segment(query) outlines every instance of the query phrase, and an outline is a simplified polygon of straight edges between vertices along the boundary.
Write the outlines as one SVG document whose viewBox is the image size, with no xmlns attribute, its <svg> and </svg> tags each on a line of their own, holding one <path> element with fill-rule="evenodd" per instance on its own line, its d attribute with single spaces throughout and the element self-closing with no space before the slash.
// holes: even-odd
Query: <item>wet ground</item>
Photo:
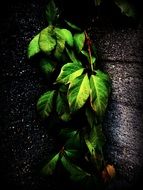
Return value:
<svg viewBox="0 0 143 190">
<path fill-rule="evenodd" d="M 10 186 L 25 190 L 28 189 L 34 189 L 36 190 L 46 188 L 52 190 L 56 190 L 57 186 L 51 178 L 45 179 L 37 172 L 41 163 L 49 158 L 50 154 L 53 150 L 55 145 L 54 137 L 48 134 L 47 130 L 41 123 L 37 116 L 35 107 L 35 103 L 40 95 L 45 91 L 46 85 L 42 75 L 38 72 L 37 68 L 30 64 L 27 58 L 27 45 L 31 38 L 46 25 L 43 12 L 46 4 L 46 0 L 31 0 L 23 2 L 16 1 L 7 5 L 5 1 L 4 12 L 1 16 L 1 24 L 0 43 L 1 47 L 0 66 L 1 75 L 0 76 L 0 142 L 0 162 L 1 182 L 5 188 Z M 143 87 L 143 28 L 140 24 L 131 26 L 127 26 L 123 25 L 117 28 L 112 25 L 102 26 L 96 25 L 96 21 L 92 21 L 89 30 L 93 40 L 98 49 L 103 68 L 108 71 L 112 79 L 112 94 L 104 124 L 104 129 L 107 140 L 105 149 L 106 159 L 116 166 L 118 174 L 122 180 L 118 180 L 112 185 L 111 189 L 121 189 L 126 188 L 141 182 L 139 177 L 142 176 L 143 162 Z"/>
</svg>

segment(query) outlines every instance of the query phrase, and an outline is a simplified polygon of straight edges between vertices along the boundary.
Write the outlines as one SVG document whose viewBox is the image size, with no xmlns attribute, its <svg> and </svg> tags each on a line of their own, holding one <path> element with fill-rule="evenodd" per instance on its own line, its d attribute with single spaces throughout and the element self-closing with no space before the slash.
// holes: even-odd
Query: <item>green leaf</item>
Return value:
<svg viewBox="0 0 143 190">
<path fill-rule="evenodd" d="M 79 52 L 83 49 L 85 41 L 85 36 L 84 31 L 83 33 L 79 33 L 74 35 L 74 43 L 77 50 Z"/>
<path fill-rule="evenodd" d="M 39 34 L 35 36 L 30 42 L 28 48 L 28 57 L 30 58 L 36 54 L 40 52 L 39 43 L 38 44 L 40 34 L 39 36 Z"/>
<path fill-rule="evenodd" d="M 102 127 L 100 123 L 99 125 L 97 125 L 92 127 L 90 132 L 88 136 L 86 133 L 85 140 L 85 141 L 90 153 L 92 154 L 90 155 L 94 155 L 96 154 L 95 150 L 97 150 L 101 152 L 102 152 L 102 148 L 105 142 L 105 138 L 103 133 L 102 131 Z"/>
<path fill-rule="evenodd" d="M 52 175 L 56 167 L 57 163 L 59 159 L 59 153 L 55 155 L 48 163 L 49 164 L 47 164 L 43 167 L 42 172 L 47 175 Z"/>
<path fill-rule="evenodd" d="M 68 45 L 72 47 L 73 45 L 73 38 L 72 34 L 69 30 L 65 29 L 61 29 L 61 31 L 65 40 L 66 41 Z"/>
<path fill-rule="evenodd" d="M 76 57 L 74 51 L 70 49 L 67 49 L 66 47 L 66 51 L 71 61 L 77 63 L 75 62 L 80 62 Z"/>
<path fill-rule="evenodd" d="M 72 34 L 69 30 L 65 29 L 55 28 L 55 30 L 56 34 L 66 41 L 67 44 L 72 47 L 73 45 L 73 38 Z"/>
<path fill-rule="evenodd" d="M 110 79 L 109 75 L 99 70 L 96 70 L 96 75 L 102 79 L 103 80 L 110 83 Z"/>
<path fill-rule="evenodd" d="M 56 110 L 60 118 L 64 121 L 69 121 L 71 119 L 68 103 L 66 97 L 64 94 L 58 93 L 56 103 Z"/>
<path fill-rule="evenodd" d="M 45 53 L 49 55 L 50 54 L 53 49 L 54 51 L 54 49 L 56 45 L 56 40 L 54 35 L 56 34 L 53 32 L 53 26 L 51 25 L 41 31 L 40 33 L 39 42 L 39 46 L 41 50 Z"/>
<path fill-rule="evenodd" d="M 71 112 L 74 112 L 81 108 L 85 103 L 89 96 L 90 90 L 89 80 L 87 74 L 83 74 L 85 75 L 82 75 L 74 79 L 71 83 L 69 87 L 68 94 L 68 100 Z"/>
<path fill-rule="evenodd" d="M 102 127 L 100 123 L 99 125 L 97 125 L 93 127 L 92 128 L 90 132 L 89 140 L 94 148 L 98 150 L 102 150 L 102 148 L 105 142 L 105 138 L 103 132 L 102 131 Z"/>
<path fill-rule="evenodd" d="M 66 155 L 70 158 L 75 158 L 79 157 L 79 151 L 74 149 L 67 149 L 69 150 L 65 150 Z"/>
<path fill-rule="evenodd" d="M 126 0 L 114 0 L 115 4 L 120 8 L 121 12 L 125 14 L 126 16 L 130 17 L 134 17 L 135 15 L 135 10 L 133 6 L 130 4 L 132 3 L 130 3 Z"/>
<path fill-rule="evenodd" d="M 80 52 L 87 57 L 88 62 L 90 62 L 90 57 L 88 52 L 83 50 Z M 91 63 L 94 64 L 96 60 L 97 59 L 93 56 L 91 57 L 92 61 Z"/>
<path fill-rule="evenodd" d="M 85 142 L 89 151 L 91 155 L 95 155 L 95 148 L 92 144 L 88 139 L 89 138 L 85 138 Z"/>
<path fill-rule="evenodd" d="M 65 112 L 60 116 L 61 120 L 66 121 L 67 121 L 71 120 L 71 116 L 69 112 Z"/>
<path fill-rule="evenodd" d="M 53 89 L 52 91 L 48 91 L 41 96 L 38 101 L 37 105 L 37 109 L 42 117 L 44 118 L 48 117 L 52 110 L 53 106 L 53 99 L 55 92 Z"/>
<path fill-rule="evenodd" d="M 99 118 L 102 119 L 105 112 L 107 106 L 109 93 L 108 90 L 107 86 L 105 82 L 102 78 L 101 79 L 99 74 L 99 76 L 95 75 L 91 75 L 90 80 L 90 85 L 91 89 L 90 98 L 91 106 L 96 113 Z"/>
<path fill-rule="evenodd" d="M 103 152 L 102 150 L 105 140 L 102 130 L 102 126 L 101 125 L 97 125 L 92 127 L 90 133 L 85 135 L 85 143 L 88 149 L 91 156 L 91 158 L 96 164 L 97 169 L 100 170 L 101 170 L 102 163 L 103 159 Z"/>
<path fill-rule="evenodd" d="M 61 84 L 60 85 L 59 92 L 62 92 L 63 94 L 67 94 L 68 86 L 69 85 Z"/>
<path fill-rule="evenodd" d="M 81 64 L 80 64 L 76 62 L 77 63 L 68 63 L 64 65 L 61 69 L 61 71 L 57 79 L 57 82 L 66 84 L 69 83 L 82 74 L 84 69 Z"/>
<path fill-rule="evenodd" d="M 81 29 L 75 25 L 70 22 L 66 20 L 65 21 L 67 24 L 69 26 L 73 29 L 80 31 L 81 31 Z"/>
<path fill-rule="evenodd" d="M 90 125 L 90 127 L 93 127 L 97 122 L 96 114 L 94 110 L 93 112 L 93 109 L 92 109 L 88 107 L 87 107 L 85 111 L 85 112 L 87 119 L 87 120 Z"/>
<path fill-rule="evenodd" d="M 56 49 L 55 47 L 54 55 L 59 61 L 63 53 L 65 46 L 65 40 L 59 36 L 55 36 L 57 37 Z"/>
<path fill-rule="evenodd" d="M 84 179 L 85 177 L 90 176 L 90 174 L 86 172 L 82 169 L 76 165 L 72 163 L 63 156 L 61 160 L 62 163 L 65 168 L 70 174 L 70 178 L 75 181 L 80 181 Z"/>
<path fill-rule="evenodd" d="M 40 62 L 40 66 L 43 72 L 48 76 L 52 73 L 54 72 L 52 71 L 54 71 L 56 67 L 56 63 L 54 62 L 50 59 L 46 58 L 42 58 Z"/>
<path fill-rule="evenodd" d="M 60 133 L 60 137 L 61 136 L 66 139 L 70 139 L 71 137 L 71 140 L 73 136 L 74 137 L 77 133 L 77 131 L 73 129 L 69 128 L 63 128 L 65 129 L 61 129 Z"/>
<path fill-rule="evenodd" d="M 96 76 L 103 80 L 108 90 L 108 94 L 110 94 L 111 90 L 111 80 L 108 74 L 103 72 L 99 70 L 96 70 Z"/>
<path fill-rule="evenodd" d="M 58 9 L 56 6 L 54 1 L 52 0 L 48 3 L 46 10 L 46 12 L 47 20 L 49 24 L 50 25 L 54 23 L 58 17 L 59 10 Z"/>
<path fill-rule="evenodd" d="M 75 131 L 70 131 L 70 133 L 68 133 L 69 138 L 66 143 L 65 145 L 66 149 L 76 149 L 80 150 L 81 148 L 81 141 L 80 137 L 79 132 Z"/>
</svg>

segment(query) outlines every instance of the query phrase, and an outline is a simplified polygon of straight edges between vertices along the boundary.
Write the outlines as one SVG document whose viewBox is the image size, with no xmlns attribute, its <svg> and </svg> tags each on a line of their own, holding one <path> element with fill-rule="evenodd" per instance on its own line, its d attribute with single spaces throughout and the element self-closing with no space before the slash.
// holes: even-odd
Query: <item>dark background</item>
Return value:
<svg viewBox="0 0 143 190">
<path fill-rule="evenodd" d="M 19 0 L 9 1 L 5 0 L 0 7 L 0 73 L 0 167 L 0 181 L 1 189 L 19 188 L 20 189 L 46 189 L 56 190 L 61 186 L 64 190 L 69 188 L 68 183 L 65 178 L 58 181 L 54 178 L 46 178 L 40 175 L 39 171 L 42 163 L 49 159 L 50 154 L 55 150 L 56 144 L 55 137 L 48 133 L 48 129 L 42 123 L 37 115 L 35 105 L 40 95 L 45 92 L 47 87 L 43 76 L 35 66 L 31 65 L 27 57 L 27 47 L 29 42 L 33 36 L 47 25 L 44 13 L 48 0 L 25 0 L 24 2 Z M 117 172 L 117 179 L 107 189 L 130 189 L 138 184 L 142 187 L 143 151 L 143 95 L 142 91 L 143 87 L 143 30 L 141 18 L 142 13 L 140 3 L 142 1 L 136 1 L 135 5 L 137 12 L 137 18 L 133 20 L 120 15 L 120 10 L 111 3 L 110 7 L 106 4 L 102 5 L 100 9 L 94 7 L 93 1 L 90 0 L 85 2 L 76 0 L 68 1 L 61 0 L 57 2 L 61 8 L 63 17 L 69 19 L 87 29 L 97 47 L 102 68 L 109 72 L 112 79 L 112 94 L 104 124 L 104 131 L 107 138 L 107 142 L 104 152 L 107 160 L 115 165 Z M 73 185 L 74 189 L 79 188 Z"/>
</svg>

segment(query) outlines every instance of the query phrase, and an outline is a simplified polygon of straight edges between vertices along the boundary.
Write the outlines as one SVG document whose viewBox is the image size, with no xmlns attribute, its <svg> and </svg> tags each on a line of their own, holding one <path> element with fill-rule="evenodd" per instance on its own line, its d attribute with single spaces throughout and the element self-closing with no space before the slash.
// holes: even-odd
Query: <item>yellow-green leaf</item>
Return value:
<svg viewBox="0 0 143 190">
<path fill-rule="evenodd" d="M 83 74 L 85 75 L 82 75 L 74 79 L 71 83 L 69 87 L 68 94 L 68 100 L 71 112 L 74 112 L 81 108 L 85 103 L 87 100 L 89 96 L 90 90 L 89 80 L 87 74 Z"/>
<path fill-rule="evenodd" d="M 96 113 L 99 118 L 102 118 L 105 112 L 107 105 L 108 101 L 109 91 L 105 81 L 100 77 L 99 76 L 101 75 L 91 75 L 90 80 L 90 86 L 91 90 L 90 97 L 91 106 Z"/>
<path fill-rule="evenodd" d="M 41 96 L 38 101 L 37 105 L 37 109 L 42 117 L 44 118 L 48 117 L 52 110 L 53 106 L 53 99 L 55 92 L 53 89 L 52 91 L 48 91 Z"/>
<path fill-rule="evenodd" d="M 55 28 L 54 30 L 57 36 L 58 36 L 64 40 L 65 40 L 65 41 L 69 46 L 73 46 L 73 38 L 72 34 L 69 30 L 65 29 Z"/>
<path fill-rule="evenodd" d="M 68 63 L 64 65 L 61 69 L 61 71 L 57 79 L 57 83 L 58 82 L 66 84 L 71 82 L 76 78 L 82 74 L 84 69 L 81 64 L 77 63 L 73 63 L 75 62 L 71 63 Z"/>
<path fill-rule="evenodd" d="M 45 53 L 49 55 L 54 48 L 55 48 L 56 44 L 56 40 L 54 35 L 55 35 L 54 31 L 53 30 L 53 26 L 51 25 L 50 24 L 47 28 L 43 29 L 40 33 L 39 42 L 39 46 L 41 50 Z"/>
<path fill-rule="evenodd" d="M 40 52 L 39 43 L 38 44 L 40 34 L 39 36 L 39 34 L 35 36 L 30 42 L 28 48 L 28 57 L 30 58 L 36 54 Z"/>
<path fill-rule="evenodd" d="M 79 33 L 74 35 L 74 43 L 77 50 L 79 52 L 83 49 L 85 41 L 85 36 L 84 31 L 83 33 Z"/>
<path fill-rule="evenodd" d="M 63 53 L 65 46 L 65 40 L 59 36 L 56 36 L 57 40 L 55 49 L 54 54 L 54 55 L 59 61 Z"/>
<path fill-rule="evenodd" d="M 100 78 L 102 80 L 103 80 L 107 88 L 108 92 L 109 95 L 111 91 L 111 80 L 108 73 L 105 73 L 99 70 L 96 70 L 96 76 Z"/>
</svg>

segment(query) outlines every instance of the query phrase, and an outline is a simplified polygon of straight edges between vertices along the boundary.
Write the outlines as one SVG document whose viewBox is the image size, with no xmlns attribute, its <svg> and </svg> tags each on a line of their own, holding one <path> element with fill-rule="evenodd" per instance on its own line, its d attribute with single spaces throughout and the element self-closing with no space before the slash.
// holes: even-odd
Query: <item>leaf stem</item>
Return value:
<svg viewBox="0 0 143 190">
<path fill-rule="evenodd" d="M 91 52 L 91 45 L 92 43 L 89 36 L 88 35 L 86 31 L 84 31 L 87 45 L 88 49 L 89 56 L 91 69 L 93 71 L 92 57 Z"/>
</svg>

